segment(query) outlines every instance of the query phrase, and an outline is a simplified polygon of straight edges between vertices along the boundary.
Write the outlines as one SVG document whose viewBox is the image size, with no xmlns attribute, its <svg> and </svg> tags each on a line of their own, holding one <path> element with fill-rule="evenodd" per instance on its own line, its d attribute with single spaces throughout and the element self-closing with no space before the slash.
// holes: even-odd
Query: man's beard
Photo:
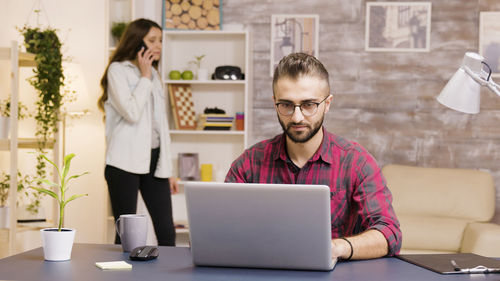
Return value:
<svg viewBox="0 0 500 281">
<path fill-rule="evenodd" d="M 314 126 L 299 123 L 295 123 L 291 122 L 286 126 L 282 120 L 278 117 L 279 122 L 283 130 L 290 139 L 291 140 L 296 143 L 305 143 L 315 136 L 322 127 L 322 125 L 324 118 L 324 114 L 321 119 L 317 122 L 312 125 Z M 299 132 L 295 134 L 291 132 L 291 127 L 295 125 L 306 125 L 309 130 L 301 132 Z"/>
</svg>

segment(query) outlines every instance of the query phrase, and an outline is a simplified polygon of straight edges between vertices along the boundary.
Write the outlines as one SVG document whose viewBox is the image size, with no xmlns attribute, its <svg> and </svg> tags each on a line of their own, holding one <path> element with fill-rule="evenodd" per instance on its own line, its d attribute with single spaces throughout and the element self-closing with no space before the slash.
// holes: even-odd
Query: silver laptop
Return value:
<svg viewBox="0 0 500 281">
<path fill-rule="evenodd" d="M 331 234 L 330 191 L 328 186 L 322 185 L 251 184 L 200 182 L 189 182 L 184 185 L 186 198 L 192 257 L 194 265 L 209 266 L 267 268 L 309 270 L 332 270 L 336 263 L 331 254 Z"/>
</svg>

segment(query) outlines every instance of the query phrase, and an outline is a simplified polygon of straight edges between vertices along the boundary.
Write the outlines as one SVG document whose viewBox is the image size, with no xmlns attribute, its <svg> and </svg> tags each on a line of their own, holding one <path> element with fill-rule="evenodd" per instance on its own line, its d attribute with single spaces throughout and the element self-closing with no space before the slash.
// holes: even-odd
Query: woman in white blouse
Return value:
<svg viewBox="0 0 500 281">
<path fill-rule="evenodd" d="M 101 80 L 103 92 L 98 104 L 105 114 L 107 148 L 105 174 L 115 221 L 121 214 L 132 214 L 136 212 L 138 189 L 140 191 L 152 219 L 159 245 L 175 246 L 175 231 L 172 217 L 171 194 L 177 192 L 177 181 L 172 175 L 170 143 L 165 98 L 160 77 L 156 69 L 162 52 L 162 28 L 155 22 L 145 19 L 138 19 L 128 25 L 119 43 Z M 120 238 L 116 236 L 115 243 L 120 243 Z"/>
</svg>

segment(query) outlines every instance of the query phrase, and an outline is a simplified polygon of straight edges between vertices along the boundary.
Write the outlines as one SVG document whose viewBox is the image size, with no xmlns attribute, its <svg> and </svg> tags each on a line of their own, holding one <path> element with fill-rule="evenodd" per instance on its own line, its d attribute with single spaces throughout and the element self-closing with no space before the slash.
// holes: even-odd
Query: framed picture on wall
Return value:
<svg viewBox="0 0 500 281">
<path fill-rule="evenodd" d="M 170 29 L 193 30 L 221 30 L 222 20 L 222 0 L 202 0 L 190 1 L 168 0 L 163 0 L 163 29 Z"/>
<path fill-rule="evenodd" d="M 395 51 L 408 52 L 428 52 L 430 49 L 431 8 L 431 2 L 367 2 L 366 7 L 365 46 L 365 51 L 391 52 Z"/>
<path fill-rule="evenodd" d="M 275 68 L 281 59 L 288 54 L 296 52 L 303 52 L 318 57 L 319 17 L 319 15 L 295 15 L 278 14 L 272 15 L 271 22 L 271 52 L 270 75 L 272 76 Z"/>
<path fill-rule="evenodd" d="M 178 170 L 180 179 L 186 181 L 199 181 L 200 179 L 198 153 L 178 153 Z"/>
<path fill-rule="evenodd" d="M 484 57 L 485 61 L 491 69 L 493 77 L 500 77 L 500 12 L 480 12 L 480 19 L 479 42 L 479 53 Z"/>
</svg>

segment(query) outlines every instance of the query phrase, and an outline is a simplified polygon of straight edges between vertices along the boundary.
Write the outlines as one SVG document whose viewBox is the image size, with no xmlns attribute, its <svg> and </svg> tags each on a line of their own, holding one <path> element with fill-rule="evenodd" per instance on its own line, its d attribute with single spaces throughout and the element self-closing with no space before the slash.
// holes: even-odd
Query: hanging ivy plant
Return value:
<svg viewBox="0 0 500 281">
<path fill-rule="evenodd" d="M 21 31 L 24 37 L 25 46 L 28 52 L 35 54 L 35 59 L 37 66 L 34 71 L 35 75 L 30 80 L 31 85 L 38 91 L 37 110 L 35 118 L 37 122 L 37 136 L 41 138 L 45 144 L 57 131 L 57 125 L 59 121 L 59 110 L 62 104 L 62 97 L 61 90 L 64 85 L 64 78 L 62 64 L 61 44 L 55 30 L 50 28 L 44 29 L 24 27 Z"/>
<path fill-rule="evenodd" d="M 30 84 L 38 91 L 38 97 L 36 104 L 37 109 L 35 114 L 36 124 L 36 132 L 35 134 L 38 139 L 38 147 L 36 173 L 38 178 L 46 178 L 46 165 L 42 155 L 45 154 L 44 148 L 49 140 L 53 139 L 58 129 L 58 123 L 60 120 L 60 109 L 62 105 L 63 96 L 61 92 L 64 82 L 62 63 L 61 43 L 56 33 L 55 29 L 48 28 L 44 29 L 28 27 L 26 26 L 19 30 L 24 37 L 24 44 L 28 52 L 35 54 L 36 67 L 34 70 L 35 75 L 29 79 Z M 40 197 L 37 192 L 34 199 L 28 209 L 33 212 L 37 212 L 40 204 Z"/>
</svg>

